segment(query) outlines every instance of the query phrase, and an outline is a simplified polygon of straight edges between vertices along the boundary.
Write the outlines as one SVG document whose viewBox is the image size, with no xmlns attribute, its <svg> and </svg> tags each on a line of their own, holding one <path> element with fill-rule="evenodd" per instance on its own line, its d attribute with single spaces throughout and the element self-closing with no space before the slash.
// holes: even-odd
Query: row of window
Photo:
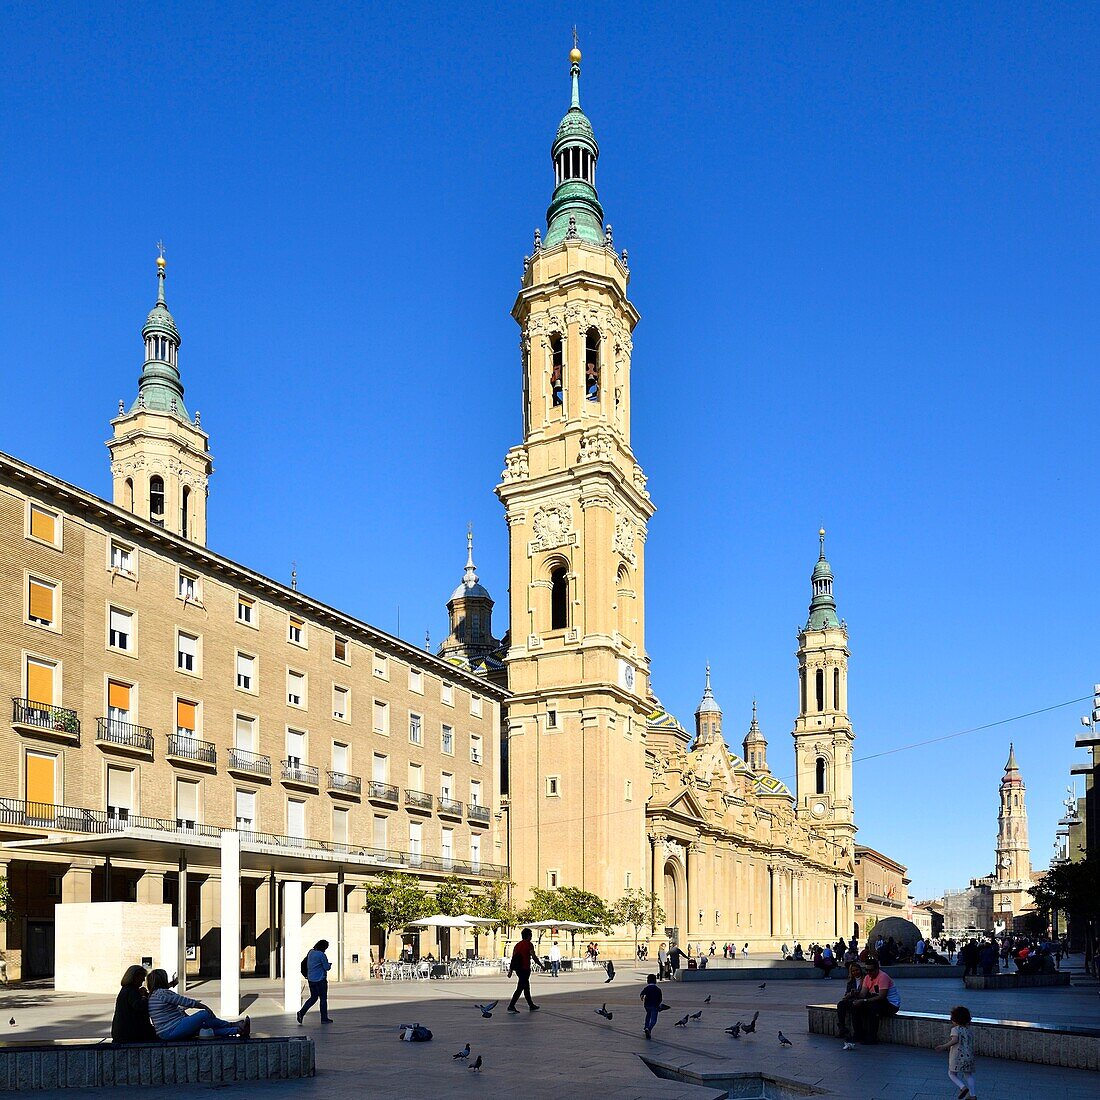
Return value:
<svg viewBox="0 0 1100 1100">
<path fill-rule="evenodd" d="M 26 618 L 31 624 L 59 631 L 61 618 L 61 584 L 53 578 L 28 574 L 26 585 Z M 27 537 L 62 550 L 62 515 L 35 504 L 28 504 L 26 527 Z M 125 652 L 131 652 L 136 644 L 135 613 L 122 607 L 111 607 L 108 645 Z M 109 543 L 108 567 L 120 575 L 136 580 L 138 555 L 135 546 L 112 538 Z M 203 577 L 180 566 L 177 572 L 177 597 L 187 603 L 203 604 Z M 254 598 L 238 592 L 236 622 L 259 630 L 260 603 Z M 287 613 L 287 643 L 309 649 L 308 625 L 302 617 Z M 352 647 L 348 637 L 333 634 L 333 661 L 351 665 Z M 372 672 L 377 678 L 390 681 L 390 658 L 382 652 L 372 651 Z M 424 672 L 410 665 L 407 670 L 409 690 L 421 696 L 425 693 Z M 454 684 L 440 680 L 440 702 L 454 707 Z M 471 716 L 482 717 L 483 697 L 472 692 L 469 705 Z M 188 660 L 181 657 L 178 667 L 185 671 L 197 671 L 197 652 L 190 652 Z M 184 635 L 190 648 L 197 649 L 197 639 Z"/>
<path fill-rule="evenodd" d="M 597 329 L 593 328 L 587 331 L 585 339 L 585 366 L 584 389 L 585 399 L 592 402 L 598 401 L 600 394 L 600 382 L 601 338 Z M 566 378 L 564 352 L 564 341 L 561 334 L 555 333 L 549 337 L 550 357 L 550 375 L 549 384 L 552 407 L 561 407 L 564 403 Z"/>
<path fill-rule="evenodd" d="M 545 777 L 545 791 L 546 797 L 561 797 L 563 793 L 563 784 L 560 775 L 549 775 Z M 633 802 L 633 781 L 628 779 L 624 781 L 624 801 L 629 802 Z"/>
<path fill-rule="evenodd" d="M 819 714 L 826 709 L 826 681 L 825 670 L 818 668 L 815 673 L 814 686 L 816 710 Z M 839 668 L 834 667 L 832 679 L 832 694 L 829 702 L 832 710 L 843 711 L 841 692 L 841 674 Z M 801 702 L 802 713 L 807 713 L 807 698 L 806 671 L 802 670 L 800 674 Z"/>
</svg>

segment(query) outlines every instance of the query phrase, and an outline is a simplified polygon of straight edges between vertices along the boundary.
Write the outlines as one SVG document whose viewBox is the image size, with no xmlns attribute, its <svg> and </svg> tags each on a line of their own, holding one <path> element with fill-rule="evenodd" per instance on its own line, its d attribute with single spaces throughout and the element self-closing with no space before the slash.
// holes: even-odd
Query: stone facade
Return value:
<svg viewBox="0 0 1100 1100">
<path fill-rule="evenodd" d="M 905 917 L 908 907 L 908 886 L 910 882 L 904 866 L 872 848 L 857 844 L 855 851 L 855 921 L 859 940 L 871 939 L 874 926 L 880 920 L 890 917 Z"/>
</svg>

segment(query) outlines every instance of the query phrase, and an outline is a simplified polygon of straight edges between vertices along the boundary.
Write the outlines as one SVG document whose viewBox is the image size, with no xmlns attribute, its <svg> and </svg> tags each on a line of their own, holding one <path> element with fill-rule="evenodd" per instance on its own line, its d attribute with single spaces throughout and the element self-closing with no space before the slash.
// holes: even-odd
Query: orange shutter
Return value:
<svg viewBox="0 0 1100 1100">
<path fill-rule="evenodd" d="M 27 665 L 27 696 L 29 701 L 47 706 L 52 706 L 54 702 L 54 667 L 39 662 L 28 660 Z"/>
<path fill-rule="evenodd" d="M 191 702 L 177 701 L 177 728 L 191 731 L 193 733 L 196 728 L 196 717 L 197 705 Z"/>
<path fill-rule="evenodd" d="M 41 755 L 27 755 L 26 760 L 26 801 L 53 805 L 55 799 L 55 758 Z"/>
<path fill-rule="evenodd" d="M 109 681 L 108 686 L 108 706 L 128 713 L 130 709 L 130 687 L 126 685 L 113 681 Z"/>
<path fill-rule="evenodd" d="M 29 613 L 30 617 L 42 620 L 48 623 L 52 624 L 54 620 L 53 598 L 55 590 L 50 586 L 31 578 L 29 585 Z"/>
<path fill-rule="evenodd" d="M 56 521 L 54 516 L 33 506 L 31 510 L 31 534 L 35 537 L 51 543 L 56 543 L 55 525 Z"/>
</svg>

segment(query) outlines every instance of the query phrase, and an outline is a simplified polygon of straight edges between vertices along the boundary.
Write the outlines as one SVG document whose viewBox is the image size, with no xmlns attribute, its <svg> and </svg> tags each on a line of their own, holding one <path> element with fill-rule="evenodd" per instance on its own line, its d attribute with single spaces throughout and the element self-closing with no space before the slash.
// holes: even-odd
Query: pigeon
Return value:
<svg viewBox="0 0 1100 1100">
<path fill-rule="evenodd" d="M 464 1060 L 468 1058 L 471 1052 L 471 1048 L 469 1043 L 467 1043 L 464 1049 L 454 1054 L 453 1057 L 456 1060 Z"/>
<path fill-rule="evenodd" d="M 759 1016 L 759 1011 L 754 1013 L 749 1025 L 743 1025 L 743 1029 L 746 1034 L 751 1034 L 756 1032 L 756 1023 Z"/>
<path fill-rule="evenodd" d="M 681 1020 L 677 1021 L 674 1026 L 679 1027 L 686 1027 L 689 1018 L 686 1014 Z"/>
<path fill-rule="evenodd" d="M 706 1005 L 711 1003 L 711 995 L 709 995 L 704 999 L 704 1004 Z"/>
<path fill-rule="evenodd" d="M 701 1020 L 702 1014 L 702 1010 L 701 1010 L 689 1016 L 690 1019 L 697 1021 Z"/>
<path fill-rule="evenodd" d="M 615 976 L 615 971 L 613 963 L 610 959 L 606 965 L 607 977 L 604 984 L 607 984 L 614 980 Z"/>
<path fill-rule="evenodd" d="M 492 1011 L 499 1002 L 496 1000 L 485 1005 L 479 1004 L 475 1005 L 481 1012 L 483 1018 L 491 1018 Z"/>
<path fill-rule="evenodd" d="M 759 990 L 763 990 L 766 986 L 766 982 L 762 982 L 758 987 Z"/>
<path fill-rule="evenodd" d="M 742 1030 L 742 1023 L 739 1021 L 732 1027 L 725 1029 L 726 1033 L 730 1034 L 733 1038 L 739 1038 Z"/>
<path fill-rule="evenodd" d="M 779 1031 L 778 1034 L 779 1041 L 781 1046 L 793 1046 L 793 1044 L 790 1040 L 785 1037 L 781 1031 Z"/>
<path fill-rule="evenodd" d="M 467 1068 L 471 1071 L 480 1072 L 483 1064 L 482 1056 L 479 1054 L 473 1064 Z"/>
<path fill-rule="evenodd" d="M 609 1021 L 613 1019 L 613 1012 L 609 1012 L 606 1008 L 606 1003 L 604 1003 L 602 1007 L 594 1011 Z"/>
<path fill-rule="evenodd" d="M 14 1016 L 10 1018 L 9 1023 L 12 1027 L 16 1025 L 16 1020 Z"/>
</svg>

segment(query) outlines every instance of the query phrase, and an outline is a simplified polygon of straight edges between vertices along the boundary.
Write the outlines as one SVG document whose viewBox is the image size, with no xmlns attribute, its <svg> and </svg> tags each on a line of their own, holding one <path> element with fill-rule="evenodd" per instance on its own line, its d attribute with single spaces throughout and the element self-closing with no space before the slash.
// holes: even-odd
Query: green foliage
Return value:
<svg viewBox="0 0 1100 1100">
<path fill-rule="evenodd" d="M 496 920 L 506 929 L 510 929 L 519 923 L 519 914 L 508 900 L 508 891 L 514 884 L 508 881 L 494 881 L 484 893 L 473 896 L 466 911 L 471 915 Z"/>
<path fill-rule="evenodd" d="M 1082 862 L 1059 864 L 1051 867 L 1042 878 L 1029 891 L 1040 911 L 1049 914 L 1059 910 L 1070 915 L 1092 920 L 1100 916 L 1100 858 L 1094 856 Z"/>
<path fill-rule="evenodd" d="M 6 878 L 0 876 L 0 922 L 5 922 L 11 919 L 12 915 L 11 902 L 11 896 Z"/>
<path fill-rule="evenodd" d="M 385 871 L 381 873 L 376 881 L 365 888 L 366 900 L 365 909 L 370 912 L 372 921 L 390 933 L 401 930 L 412 921 L 431 914 L 435 904 L 421 888 L 415 876 L 402 872 Z"/>
<path fill-rule="evenodd" d="M 533 888 L 528 906 L 520 914 L 523 922 L 550 920 L 566 920 L 584 924 L 608 934 L 616 922 L 613 912 L 604 900 L 594 893 L 567 886 L 561 886 L 550 889 Z"/>
<path fill-rule="evenodd" d="M 472 901 L 472 893 L 470 887 L 456 876 L 452 876 L 438 884 L 435 894 L 435 900 L 439 913 L 449 916 L 455 916 L 470 912 Z"/>
<path fill-rule="evenodd" d="M 640 931 L 647 925 L 653 934 L 657 925 L 664 923 L 665 913 L 655 893 L 646 891 L 640 888 L 631 888 L 616 902 L 612 910 L 614 922 L 620 925 L 631 925 L 634 929 L 635 954 Z"/>
</svg>

